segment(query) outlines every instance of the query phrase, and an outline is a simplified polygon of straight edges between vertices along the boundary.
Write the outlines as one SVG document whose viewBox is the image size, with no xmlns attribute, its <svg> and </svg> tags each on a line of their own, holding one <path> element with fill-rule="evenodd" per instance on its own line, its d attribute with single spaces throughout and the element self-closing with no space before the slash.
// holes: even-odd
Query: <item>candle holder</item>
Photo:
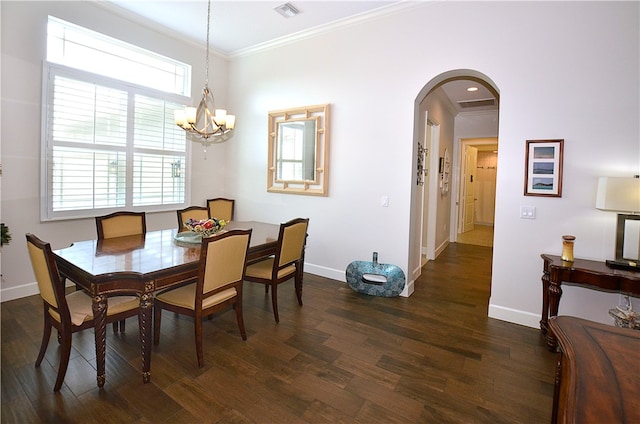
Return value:
<svg viewBox="0 0 640 424">
<path fill-rule="evenodd" d="M 574 255 L 573 251 L 575 239 L 577 237 L 570 235 L 563 235 L 562 238 L 563 242 L 562 243 L 563 246 L 561 258 L 563 261 L 572 262 L 574 261 Z"/>
</svg>

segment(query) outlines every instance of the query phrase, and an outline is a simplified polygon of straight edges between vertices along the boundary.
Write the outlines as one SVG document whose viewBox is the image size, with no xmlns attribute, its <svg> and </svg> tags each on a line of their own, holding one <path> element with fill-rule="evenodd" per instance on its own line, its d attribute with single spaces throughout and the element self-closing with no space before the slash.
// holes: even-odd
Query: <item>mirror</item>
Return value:
<svg viewBox="0 0 640 424">
<path fill-rule="evenodd" d="M 269 134 L 267 191 L 272 192 L 327 196 L 328 170 L 328 141 L 329 119 L 329 104 L 320 105 L 273 111 L 269 112 Z"/>
<path fill-rule="evenodd" d="M 640 262 L 640 215 L 622 214 L 618 214 L 616 253 L 616 260 Z"/>
</svg>

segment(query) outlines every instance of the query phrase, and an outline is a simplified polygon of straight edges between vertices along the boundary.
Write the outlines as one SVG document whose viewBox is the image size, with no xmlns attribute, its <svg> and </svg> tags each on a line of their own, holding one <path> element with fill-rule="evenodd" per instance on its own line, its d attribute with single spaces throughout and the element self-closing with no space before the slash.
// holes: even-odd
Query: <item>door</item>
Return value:
<svg viewBox="0 0 640 424">
<path fill-rule="evenodd" d="M 463 208 L 464 212 L 463 217 L 463 225 L 462 232 L 470 231 L 474 229 L 476 192 L 475 193 L 476 183 L 477 155 L 478 149 L 472 146 L 465 146 L 465 161 L 464 184 L 464 203 Z"/>
</svg>

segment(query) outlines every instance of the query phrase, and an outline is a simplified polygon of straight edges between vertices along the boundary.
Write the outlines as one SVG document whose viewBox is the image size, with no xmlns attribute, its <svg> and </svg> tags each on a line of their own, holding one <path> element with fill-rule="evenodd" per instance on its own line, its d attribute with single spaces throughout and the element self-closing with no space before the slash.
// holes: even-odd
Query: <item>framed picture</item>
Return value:
<svg viewBox="0 0 640 424">
<path fill-rule="evenodd" d="M 529 196 L 538 196 L 561 197 L 562 193 L 563 151 L 563 139 L 558 139 L 554 140 L 526 140 L 526 153 L 525 174 L 524 195 Z"/>
</svg>

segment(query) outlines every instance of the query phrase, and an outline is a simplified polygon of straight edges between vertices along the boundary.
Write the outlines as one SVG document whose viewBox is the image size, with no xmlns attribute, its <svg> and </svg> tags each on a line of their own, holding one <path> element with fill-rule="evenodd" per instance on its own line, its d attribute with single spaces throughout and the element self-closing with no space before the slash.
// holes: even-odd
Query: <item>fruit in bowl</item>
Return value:
<svg viewBox="0 0 640 424">
<path fill-rule="evenodd" d="M 227 224 L 225 220 L 213 218 L 202 220 L 195 220 L 190 218 L 185 222 L 184 227 L 190 231 L 194 232 L 204 237 L 206 237 L 215 234 L 224 228 Z"/>
</svg>

